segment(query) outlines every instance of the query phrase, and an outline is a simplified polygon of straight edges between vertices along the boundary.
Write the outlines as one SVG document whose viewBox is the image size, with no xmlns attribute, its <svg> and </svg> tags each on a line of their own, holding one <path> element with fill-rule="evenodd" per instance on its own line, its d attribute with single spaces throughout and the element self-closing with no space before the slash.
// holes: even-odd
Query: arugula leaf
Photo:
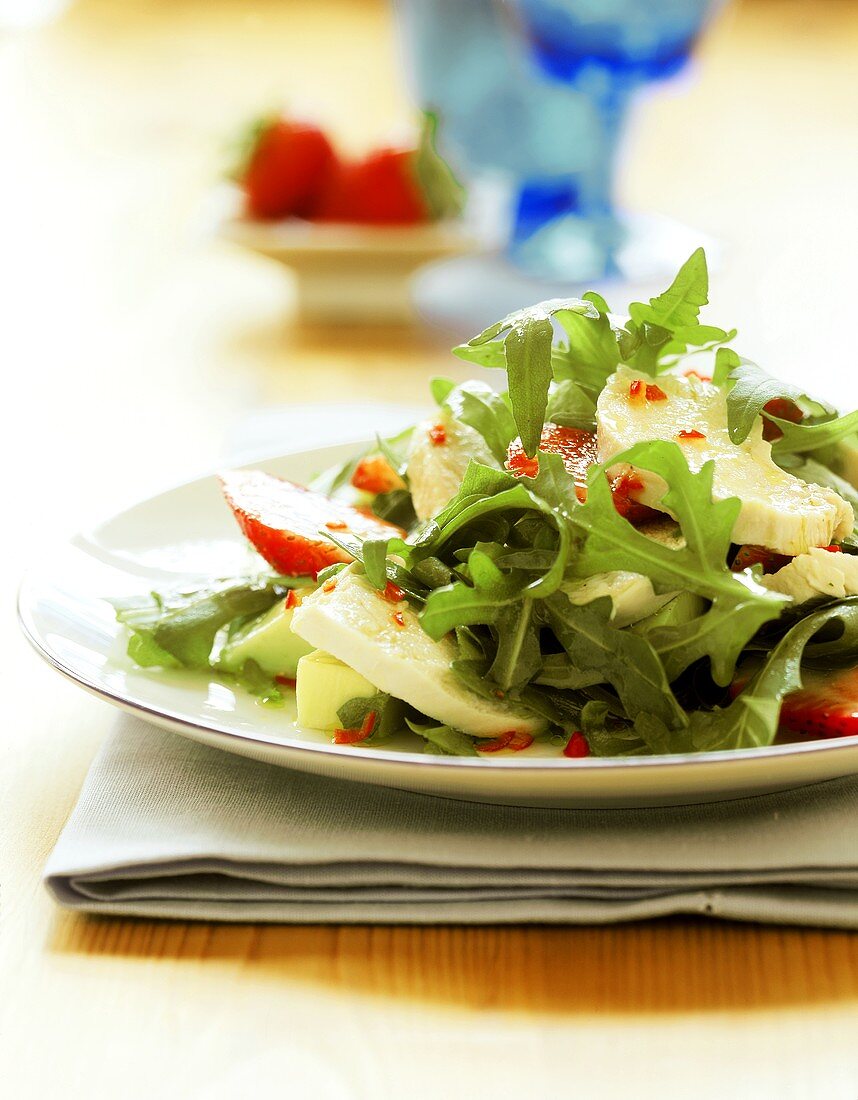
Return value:
<svg viewBox="0 0 858 1100">
<path fill-rule="evenodd" d="M 609 318 L 607 305 L 599 296 L 588 293 L 585 298 L 594 309 L 589 311 L 562 311 L 557 314 L 557 319 L 567 337 L 554 351 L 552 362 L 554 377 L 559 381 L 573 381 L 598 393 L 620 362 L 620 352 L 616 335 Z"/>
<path fill-rule="evenodd" d="M 377 494 L 372 501 L 371 508 L 374 515 L 387 520 L 406 530 L 414 526 L 417 520 L 410 491 L 406 489 L 395 489 L 385 493 Z"/>
<path fill-rule="evenodd" d="M 616 691 L 627 713 L 632 716 L 642 711 L 657 715 L 668 728 L 681 728 L 686 722 L 685 714 L 672 692 L 663 665 L 646 637 L 618 629 L 610 623 L 614 604 L 608 596 L 584 605 L 573 604 L 563 592 L 557 592 L 546 600 L 546 615 L 555 635 L 568 655 L 572 666 L 577 672 L 589 674 L 591 684 L 610 683 Z"/>
<path fill-rule="evenodd" d="M 711 712 L 700 711 L 692 713 L 690 732 L 692 746 L 695 751 L 715 751 L 723 749 L 753 747 L 771 744 L 777 733 L 781 704 L 784 696 L 801 688 L 801 662 L 806 645 L 832 620 L 852 618 L 858 606 L 858 598 L 853 597 L 815 612 L 798 622 L 773 649 L 761 668 L 729 707 Z"/>
<path fill-rule="evenodd" d="M 513 312 L 469 341 L 453 349 L 458 357 L 490 367 L 501 367 L 507 369 L 510 406 L 526 455 L 533 457 L 540 441 L 547 403 L 549 386 L 553 378 L 552 355 L 553 334 L 552 318 L 556 316 L 562 324 L 569 324 L 570 315 L 583 314 L 598 321 L 599 313 L 592 303 L 579 299 L 553 299 Z M 497 340 L 505 332 L 503 341 Z"/>
<path fill-rule="evenodd" d="M 762 414 L 765 406 L 771 401 L 780 398 L 787 398 L 795 401 L 801 406 L 810 406 L 815 415 L 836 416 L 836 410 L 810 397 L 799 388 L 774 378 L 757 365 L 743 360 L 729 373 L 729 379 L 733 384 L 726 398 L 729 436 L 733 444 L 739 444 L 747 438 L 758 416 Z"/>
<path fill-rule="evenodd" d="M 549 319 L 529 319 L 524 325 L 512 328 L 504 341 L 508 386 L 513 415 L 525 453 L 531 457 L 535 454 L 540 442 L 547 404 L 549 386 L 552 380 L 551 351 L 554 331 Z"/>
<path fill-rule="evenodd" d="M 445 725 L 432 725 L 421 723 L 406 719 L 408 727 L 415 733 L 424 738 L 431 747 L 443 755 L 470 756 L 477 756 L 473 739 L 463 732 Z"/>
<path fill-rule="evenodd" d="M 241 686 L 251 694 L 256 696 L 261 702 L 271 706 L 282 706 L 284 702 L 283 695 L 278 685 L 270 675 L 263 670 L 255 660 L 249 658 L 237 673 L 232 674 Z"/>
<path fill-rule="evenodd" d="M 410 426 L 393 436 L 387 437 L 376 436 L 377 449 L 400 477 L 407 483 L 407 466 L 409 447 L 415 428 Z"/>
<path fill-rule="evenodd" d="M 472 585 L 460 581 L 431 591 L 419 616 L 420 623 L 426 633 L 436 641 L 458 626 L 496 623 L 503 608 L 521 601 L 523 585 L 518 576 L 504 574 L 485 553 L 476 549 L 470 553 L 468 561 Z"/>
<path fill-rule="evenodd" d="M 365 539 L 362 545 L 362 559 L 365 572 L 368 580 L 377 590 L 384 590 L 388 582 L 387 571 L 387 557 L 388 549 L 391 539 Z"/>
<path fill-rule="evenodd" d="M 361 729 L 364 722 L 370 714 L 375 714 L 375 721 L 370 735 L 364 743 L 382 740 L 403 729 L 404 723 L 404 703 L 383 692 L 378 692 L 371 697 L 357 697 L 347 701 L 338 709 L 337 714 L 343 729 L 350 730 Z"/>
<path fill-rule="evenodd" d="M 719 595 L 705 612 L 680 625 L 655 627 L 646 632 L 646 637 L 662 661 L 668 679 L 672 682 L 688 667 L 704 657 L 710 658 L 711 675 L 717 685 L 726 686 L 731 682 L 739 658 L 750 640 L 762 626 L 773 619 L 773 610 L 769 603 L 754 598 L 749 592 L 744 600 L 738 590 L 735 599 Z"/>
<path fill-rule="evenodd" d="M 506 459 L 509 445 L 518 433 L 515 421 L 509 407 L 503 397 L 486 384 L 470 380 L 457 386 L 445 379 L 434 379 L 432 392 L 441 407 L 447 410 L 453 418 L 474 429 L 482 436 L 496 461 L 502 466 Z"/>
<path fill-rule="evenodd" d="M 603 466 L 593 466 L 589 472 L 587 500 L 568 513 L 570 522 L 589 535 L 575 563 L 576 574 L 583 577 L 608 570 L 623 569 L 645 574 L 663 591 L 688 589 L 713 600 L 719 594 L 735 598 L 769 601 L 775 615 L 783 602 L 748 577 L 731 573 L 726 564 L 733 528 L 741 506 L 737 498 L 712 501 L 713 462 L 708 462 L 696 473 L 691 470 L 680 447 L 672 441 L 644 441 L 611 459 L 611 465 L 628 464 L 659 475 L 668 485 L 659 501 L 679 522 L 686 545 L 676 550 L 647 537 L 616 512 Z"/>
<path fill-rule="evenodd" d="M 858 409 L 845 415 L 820 423 L 795 423 L 770 415 L 766 417 L 781 430 L 782 436 L 772 443 L 772 453 L 775 458 L 784 453 L 792 453 L 797 454 L 815 451 L 843 440 L 858 430 Z"/>
<path fill-rule="evenodd" d="M 503 609 L 496 619 L 497 641 L 497 652 L 488 673 L 491 678 L 503 691 L 522 686 L 530 681 L 540 670 L 542 663 L 539 634 L 539 623 L 533 599 L 525 599 Z"/>
<path fill-rule="evenodd" d="M 719 347 L 716 352 L 712 381 L 714 385 L 722 387 L 728 382 L 729 376 L 733 369 L 748 361 L 741 358 L 733 349 L 725 347 Z"/>
<path fill-rule="evenodd" d="M 788 599 L 761 587 L 749 572 L 733 574 L 725 564 L 740 503 L 735 497 L 716 502 L 712 500 L 713 462 L 706 463 L 697 474 L 691 471 L 679 446 L 671 441 L 642 442 L 611 460 L 648 470 L 660 476 L 668 485 L 661 502 L 680 523 L 686 546 L 674 549 L 647 537 L 622 518 L 613 507 L 610 489 L 601 467 L 594 467 L 590 475 L 587 501 L 568 513 L 568 522 L 588 535 L 572 565 L 579 577 L 609 570 L 628 570 L 646 575 L 659 591 L 693 591 L 714 602 L 709 610 L 683 626 L 657 628 L 647 637 L 665 661 L 666 674 L 671 681 L 688 665 L 708 655 L 718 684 L 728 684 L 740 652 L 762 624 L 778 617 Z"/>
<path fill-rule="evenodd" d="M 618 333 L 620 352 L 624 361 L 644 372 L 655 375 L 673 365 L 676 359 L 685 353 L 689 345 L 699 349 L 715 347 L 734 338 L 737 332 L 699 324 L 699 309 L 708 303 L 708 270 L 704 250 L 699 247 L 683 265 L 669 288 L 646 304 L 633 302 L 629 308 L 631 320 Z"/>
<path fill-rule="evenodd" d="M 566 427 L 595 431 L 596 402 L 592 394 L 577 381 L 570 379 L 565 379 L 551 386 L 546 413 L 546 421 Z"/>
<path fill-rule="evenodd" d="M 668 289 L 650 300 L 649 304 L 632 303 L 629 308 L 630 317 L 640 327 L 647 325 L 669 330 L 679 327 L 692 326 L 697 324 L 700 308 L 708 303 L 708 271 L 704 249 L 700 246 L 682 266 Z"/>
<path fill-rule="evenodd" d="M 160 594 L 153 592 L 146 596 L 136 596 L 112 600 L 117 619 L 132 632 L 128 649 L 129 657 L 146 667 L 165 663 L 165 654 L 170 656 L 169 665 L 197 669 L 210 668 L 210 659 L 216 636 L 221 629 L 236 619 L 264 613 L 296 583 L 290 579 L 262 574 L 255 578 L 222 580 L 206 588 Z"/>
</svg>

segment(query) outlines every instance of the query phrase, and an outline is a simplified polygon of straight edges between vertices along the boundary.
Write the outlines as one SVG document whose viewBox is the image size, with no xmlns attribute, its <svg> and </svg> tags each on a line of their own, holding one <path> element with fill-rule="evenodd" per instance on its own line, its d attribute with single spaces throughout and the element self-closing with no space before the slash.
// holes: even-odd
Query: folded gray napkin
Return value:
<svg viewBox="0 0 858 1100">
<path fill-rule="evenodd" d="M 480 805 L 318 777 L 271 766 L 206 747 L 138 720 L 123 718 L 94 763 L 77 804 L 45 869 L 45 884 L 62 905 L 91 913 L 233 921 L 416 923 L 616 922 L 684 912 L 747 920 L 858 928 L 858 776 L 783 793 L 700 806 L 638 809 L 564 810 Z"/>
</svg>

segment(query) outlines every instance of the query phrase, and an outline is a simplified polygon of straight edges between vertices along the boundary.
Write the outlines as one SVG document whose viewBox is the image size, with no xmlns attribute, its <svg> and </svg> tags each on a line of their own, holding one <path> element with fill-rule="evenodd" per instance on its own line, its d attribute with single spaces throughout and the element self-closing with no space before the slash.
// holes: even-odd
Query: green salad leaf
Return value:
<svg viewBox="0 0 858 1100">
<path fill-rule="evenodd" d="M 680 447 L 671 441 L 642 442 L 610 461 L 644 469 L 661 477 L 667 486 L 660 502 L 678 521 L 686 545 L 674 549 L 636 529 L 616 512 L 607 480 L 601 467 L 594 467 L 590 474 L 587 500 L 569 513 L 570 522 L 588 535 L 572 566 L 581 578 L 604 570 L 627 570 L 645 575 L 661 592 L 689 590 L 714 602 L 707 612 L 681 627 L 664 627 L 653 631 L 650 641 L 664 659 L 671 680 L 694 661 L 709 656 L 716 683 L 728 683 L 740 652 L 762 624 L 779 616 L 788 599 L 761 587 L 748 572 L 735 574 L 727 566 L 733 528 L 741 506 L 736 497 L 714 502 L 712 498 L 713 462 L 706 463 L 697 473 L 691 471 Z"/>
<path fill-rule="evenodd" d="M 557 592 L 547 600 L 546 608 L 548 621 L 569 658 L 570 664 L 577 674 L 586 676 L 588 682 L 579 683 L 581 687 L 602 683 L 610 683 L 617 693 L 627 714 L 633 716 L 641 711 L 656 714 L 669 728 L 682 727 L 685 722 L 684 712 L 673 694 L 663 665 L 646 637 L 615 628 L 610 622 L 613 608 L 611 598 L 602 598 L 585 605 L 574 605 L 563 592 Z"/>
<path fill-rule="evenodd" d="M 584 314 L 596 320 L 600 317 L 592 303 L 579 299 L 553 299 L 510 314 L 463 345 L 456 347 L 453 352 L 461 358 L 489 367 L 500 367 L 507 371 L 511 411 L 526 454 L 533 457 L 539 444 L 548 400 L 549 385 L 554 377 L 552 362 L 552 348 L 554 333 L 552 318 L 557 317 L 563 324 L 574 314 Z"/>
<path fill-rule="evenodd" d="M 482 436 L 498 464 L 502 466 L 506 459 L 509 445 L 518 433 L 515 421 L 506 400 L 489 386 L 477 381 L 468 381 L 458 385 L 447 379 L 434 379 L 431 384 L 432 393 L 439 405 L 458 421 L 474 429 Z"/>
<path fill-rule="evenodd" d="M 469 756 L 476 756 L 475 740 L 463 732 L 446 725 L 433 725 L 429 722 L 417 722 L 406 718 L 407 727 L 425 740 L 427 751 L 433 751 L 440 755 Z"/>
<path fill-rule="evenodd" d="M 212 651 L 218 631 L 237 620 L 249 618 L 264 612 L 285 595 L 289 588 L 308 581 L 261 574 L 252 578 L 222 580 L 204 588 L 162 594 L 155 592 L 144 595 L 112 600 L 118 621 L 131 631 L 128 649 L 129 656 L 142 667 L 160 666 L 205 669 L 210 667 Z"/>
<path fill-rule="evenodd" d="M 357 697 L 347 701 L 336 711 L 343 730 L 360 730 L 369 715 L 375 715 L 372 731 L 365 743 L 381 741 L 400 731 L 403 724 L 403 704 L 383 691 L 367 697 Z"/>
<path fill-rule="evenodd" d="M 786 695 L 801 688 L 801 666 L 803 654 L 813 638 L 831 623 L 840 621 L 844 628 L 841 636 L 854 646 L 858 625 L 858 597 L 852 597 L 823 608 L 806 616 L 793 626 L 769 653 L 763 664 L 729 706 L 712 710 L 697 710 L 690 713 L 687 730 L 680 739 L 668 731 L 660 717 L 651 715 L 639 716 L 634 728 L 652 751 L 697 752 L 758 747 L 771 744 L 777 733 L 781 704 Z"/>
<path fill-rule="evenodd" d="M 732 443 L 741 444 L 748 436 L 755 422 L 770 401 L 785 398 L 793 401 L 816 416 L 824 416 L 830 419 L 836 416 L 836 411 L 830 406 L 811 398 L 799 388 L 774 378 L 755 364 L 745 361 L 731 369 L 729 376 L 732 386 L 727 395 L 728 432 Z"/>
<path fill-rule="evenodd" d="M 782 434 L 772 445 L 772 454 L 776 458 L 785 453 L 798 454 L 817 451 L 839 442 L 853 435 L 858 429 L 858 409 L 845 415 L 821 422 L 810 422 L 804 421 L 796 423 L 771 415 L 766 417 L 779 428 Z"/>
</svg>

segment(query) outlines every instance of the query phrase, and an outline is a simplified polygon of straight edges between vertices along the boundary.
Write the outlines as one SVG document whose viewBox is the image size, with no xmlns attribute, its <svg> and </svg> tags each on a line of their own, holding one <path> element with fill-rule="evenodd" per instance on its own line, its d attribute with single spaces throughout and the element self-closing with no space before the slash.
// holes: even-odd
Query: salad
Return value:
<svg viewBox="0 0 858 1100">
<path fill-rule="evenodd" d="M 844 414 L 804 389 L 778 380 L 732 350 L 735 333 L 699 321 L 709 291 L 705 255 L 698 249 L 662 295 L 630 306 L 626 322 L 618 321 L 599 294 L 547 301 L 511 314 L 453 351 L 464 361 L 506 374 L 507 389 L 499 393 L 485 381 L 432 381 L 435 410 L 429 419 L 393 439 L 381 440 L 304 488 L 255 469 L 223 474 L 223 495 L 260 562 L 253 576 L 214 579 L 204 590 L 160 593 L 116 601 L 117 616 L 129 632 L 128 654 L 139 666 L 213 670 L 274 705 L 295 690 L 299 725 L 328 732 L 337 744 L 378 745 L 395 732 L 411 729 L 429 753 L 458 755 L 525 752 L 538 740 L 567 758 L 696 752 L 766 746 L 778 737 L 830 737 L 858 733 L 858 411 Z"/>
</svg>

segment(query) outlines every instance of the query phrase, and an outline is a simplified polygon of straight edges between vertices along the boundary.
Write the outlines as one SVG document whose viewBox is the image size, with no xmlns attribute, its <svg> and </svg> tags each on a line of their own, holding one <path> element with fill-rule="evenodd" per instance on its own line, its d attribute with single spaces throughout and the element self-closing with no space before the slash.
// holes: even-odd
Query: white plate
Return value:
<svg viewBox="0 0 858 1100">
<path fill-rule="evenodd" d="M 419 743 L 408 734 L 382 748 L 334 746 L 327 736 L 297 727 L 292 710 L 266 708 L 244 693 L 204 674 L 147 671 L 134 668 L 124 655 L 124 639 L 104 598 L 209 579 L 243 570 L 254 560 L 224 503 L 214 477 L 204 477 L 139 503 L 57 550 L 52 548 L 49 564 L 33 570 L 21 587 L 19 610 L 25 634 L 43 657 L 61 672 L 108 701 L 203 743 L 277 764 L 334 777 L 469 800 L 527 805 L 624 805 L 671 804 L 717 800 L 822 781 L 858 771 L 858 737 L 775 746 L 767 749 L 641 758 L 566 760 L 553 748 L 500 759 L 442 757 L 419 754 Z M 322 469 L 355 453 L 360 444 L 354 442 L 285 456 L 256 464 L 271 472 L 304 483 Z"/>
</svg>

